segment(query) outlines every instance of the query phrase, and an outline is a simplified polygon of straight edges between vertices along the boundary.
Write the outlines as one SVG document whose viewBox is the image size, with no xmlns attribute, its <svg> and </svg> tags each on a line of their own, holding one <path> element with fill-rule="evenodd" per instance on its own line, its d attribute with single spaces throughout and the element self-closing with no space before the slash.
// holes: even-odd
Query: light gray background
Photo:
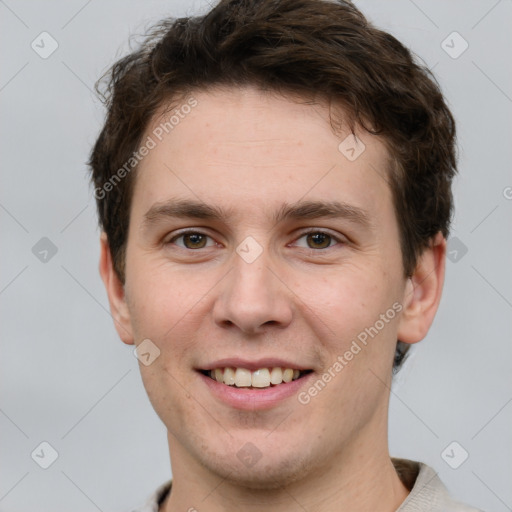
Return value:
<svg viewBox="0 0 512 512">
<path fill-rule="evenodd" d="M 84 163 L 103 119 L 103 109 L 90 90 L 98 77 L 119 56 L 127 51 L 128 34 L 143 32 L 146 24 L 168 15 L 194 14 L 205 8 L 206 2 L 166 1 L 0 0 L 0 114 L 1 168 L 0 213 L 2 230 L 0 292 L 2 327 L 0 367 L 0 511 L 122 511 L 141 503 L 154 488 L 171 476 L 164 428 L 147 400 L 132 349 L 119 342 L 110 317 L 106 295 L 97 271 L 99 250 L 94 203 Z M 396 382 L 392 394 L 390 416 L 391 454 L 421 460 L 433 465 L 454 495 L 488 511 L 512 510 L 511 464 L 512 450 L 511 322 L 511 227 L 512 197 L 511 153 L 512 75 L 509 56 L 512 45 L 512 1 L 362 0 L 356 3 L 373 22 L 391 32 L 414 50 L 437 75 L 458 122 L 461 173 L 455 184 L 456 212 L 453 235 L 460 240 L 456 262 L 448 262 L 444 297 L 434 326 Z M 30 456 L 42 441 L 50 442 L 60 456 L 48 470 L 41 469 Z M 60 46 L 48 59 L 42 59 L 30 46 L 41 31 L 48 31 Z M 458 469 L 451 469 L 440 454 L 454 440 L 470 454 Z M 455 30 L 470 44 L 456 60 L 450 57 L 440 45 Z M 42 237 L 48 237 L 59 251 L 44 264 L 31 251 Z M 461 456 L 458 447 L 451 459 Z M 461 243 L 469 250 L 462 256 Z"/>
</svg>

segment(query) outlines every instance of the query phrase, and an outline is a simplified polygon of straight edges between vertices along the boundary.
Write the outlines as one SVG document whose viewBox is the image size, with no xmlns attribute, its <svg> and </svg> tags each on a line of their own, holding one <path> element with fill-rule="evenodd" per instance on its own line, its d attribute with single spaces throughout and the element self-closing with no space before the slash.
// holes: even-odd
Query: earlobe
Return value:
<svg viewBox="0 0 512 512">
<path fill-rule="evenodd" d="M 440 302 L 444 280 L 446 253 L 446 241 L 442 234 L 438 233 L 431 241 L 430 246 L 419 256 L 416 268 L 413 275 L 408 280 L 404 290 L 403 303 L 403 309 L 398 328 L 398 339 L 406 343 L 415 343 L 421 341 L 426 335 L 433 321 Z"/>
<path fill-rule="evenodd" d="M 129 312 L 126 300 L 124 287 L 114 269 L 111 253 L 106 234 L 102 232 L 100 240 L 101 249 L 100 254 L 99 271 L 107 292 L 112 317 L 114 321 L 115 327 L 122 341 L 127 344 L 134 344 L 131 324 Z"/>
</svg>

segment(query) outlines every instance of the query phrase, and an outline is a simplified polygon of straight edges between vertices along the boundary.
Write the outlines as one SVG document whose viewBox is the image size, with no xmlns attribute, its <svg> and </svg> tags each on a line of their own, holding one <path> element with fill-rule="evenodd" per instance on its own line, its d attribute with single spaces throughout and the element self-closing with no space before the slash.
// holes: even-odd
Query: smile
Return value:
<svg viewBox="0 0 512 512">
<path fill-rule="evenodd" d="M 290 368 L 273 367 L 271 368 L 260 368 L 254 371 L 244 368 L 224 367 L 226 368 L 217 368 L 209 370 L 203 370 L 200 372 L 221 384 L 239 388 L 267 388 L 294 381 L 311 372 L 313 370 L 302 370 Z"/>
</svg>

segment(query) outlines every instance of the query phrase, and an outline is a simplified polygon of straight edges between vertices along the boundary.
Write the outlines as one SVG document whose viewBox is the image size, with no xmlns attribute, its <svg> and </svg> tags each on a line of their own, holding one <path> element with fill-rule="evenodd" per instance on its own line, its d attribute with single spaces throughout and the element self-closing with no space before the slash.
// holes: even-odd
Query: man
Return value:
<svg viewBox="0 0 512 512">
<path fill-rule="evenodd" d="M 167 429 L 173 480 L 157 491 L 143 511 L 222 511 L 242 506 L 243 510 L 376 511 L 469 511 L 474 509 L 454 502 L 432 468 L 418 462 L 390 458 L 387 437 L 388 402 L 393 371 L 397 371 L 410 345 L 424 339 L 437 311 L 444 278 L 446 244 L 452 208 L 450 184 L 456 170 L 454 121 L 435 82 L 395 38 L 371 26 L 351 3 L 314 0 L 223 0 L 204 17 L 162 21 L 138 50 L 116 63 L 107 77 L 107 120 L 91 155 L 90 163 L 102 229 L 100 269 L 118 334 L 126 344 L 135 344 L 147 394 Z"/>
</svg>

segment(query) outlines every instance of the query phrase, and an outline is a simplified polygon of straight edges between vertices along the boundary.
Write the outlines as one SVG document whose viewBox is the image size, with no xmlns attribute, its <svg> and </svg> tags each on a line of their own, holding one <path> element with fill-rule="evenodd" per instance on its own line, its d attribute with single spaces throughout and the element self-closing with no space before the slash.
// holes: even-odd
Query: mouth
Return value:
<svg viewBox="0 0 512 512">
<path fill-rule="evenodd" d="M 262 368 L 252 371 L 246 368 L 238 367 L 222 367 L 208 370 L 199 370 L 199 372 L 220 384 L 236 388 L 255 389 L 266 389 L 280 386 L 300 379 L 314 370 L 302 370 L 291 368 L 274 367 L 266 368 Z"/>
</svg>

